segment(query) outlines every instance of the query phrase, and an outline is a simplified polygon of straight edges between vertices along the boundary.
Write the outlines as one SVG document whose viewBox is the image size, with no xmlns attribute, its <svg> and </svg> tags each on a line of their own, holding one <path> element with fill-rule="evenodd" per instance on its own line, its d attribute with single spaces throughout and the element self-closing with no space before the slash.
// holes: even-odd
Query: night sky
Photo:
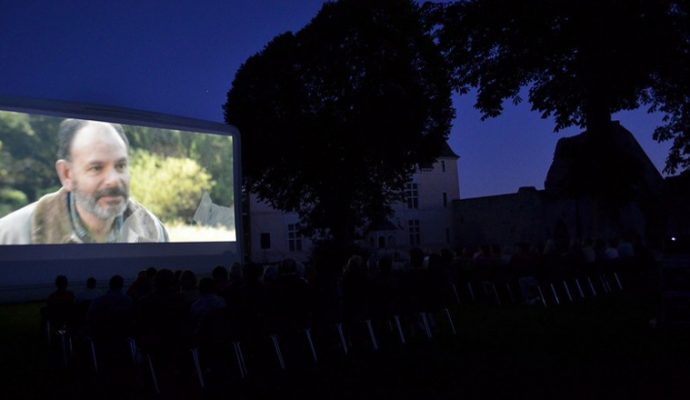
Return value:
<svg viewBox="0 0 690 400">
<path fill-rule="evenodd" d="M 250 56 L 261 50 L 272 37 L 289 30 L 297 31 L 315 16 L 324 0 L 290 0 L 102 1 L 0 0 L 0 96 L 34 97 L 126 107 L 215 121 L 223 121 L 221 108 L 237 69 Z M 450 145 L 459 156 L 460 196 L 464 198 L 515 192 L 521 186 L 535 186 L 541 190 L 558 138 L 579 133 L 581 129 L 573 128 L 554 134 L 552 121 L 543 119 L 526 102 L 516 106 L 508 104 L 502 116 L 482 122 L 472 106 L 474 99 L 472 94 L 454 98 L 457 114 L 450 137 Z M 658 169 L 662 170 L 669 144 L 657 144 L 650 136 L 662 117 L 637 111 L 617 114 L 613 117 L 633 132 Z"/>
</svg>

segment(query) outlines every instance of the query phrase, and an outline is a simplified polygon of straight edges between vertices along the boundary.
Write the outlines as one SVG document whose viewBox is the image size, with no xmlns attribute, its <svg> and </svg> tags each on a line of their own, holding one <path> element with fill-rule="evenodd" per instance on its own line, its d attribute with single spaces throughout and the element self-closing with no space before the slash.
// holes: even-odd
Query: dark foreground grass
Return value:
<svg viewBox="0 0 690 400">
<path fill-rule="evenodd" d="M 454 310 L 458 336 L 444 335 L 429 341 L 419 338 L 405 346 L 386 349 L 376 353 L 367 352 L 319 365 L 252 377 L 244 381 L 228 380 L 217 385 L 214 392 L 203 394 L 196 390 L 168 394 L 176 398 L 240 398 L 401 399 L 534 398 L 603 399 L 690 398 L 690 341 L 687 333 L 650 329 L 649 322 L 655 311 L 651 301 L 636 296 L 620 294 L 611 298 L 600 298 L 593 302 L 545 309 L 537 307 L 473 305 L 462 306 Z M 2 346 L 2 379 L 6 381 L 1 398 L 103 398 L 110 394 L 81 372 L 59 369 L 39 335 L 38 316 L 39 304 L 0 306 L 0 323 Z M 140 386 L 122 392 L 111 398 L 152 398 L 150 390 Z"/>
<path fill-rule="evenodd" d="M 49 359 L 49 349 L 45 341 L 41 340 L 40 329 L 40 303 L 17 304 L 0 306 L 0 379 L 3 383 L 2 388 L 2 398 L 21 399 L 28 399 L 39 398 L 48 393 L 42 390 L 51 384 L 50 380 L 55 376 L 53 366 Z"/>
</svg>

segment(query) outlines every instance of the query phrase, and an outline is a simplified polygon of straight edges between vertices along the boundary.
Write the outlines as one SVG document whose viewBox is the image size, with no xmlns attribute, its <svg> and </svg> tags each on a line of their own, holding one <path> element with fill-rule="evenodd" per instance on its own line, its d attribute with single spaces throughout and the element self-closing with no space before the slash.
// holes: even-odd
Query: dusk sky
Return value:
<svg viewBox="0 0 690 400">
<path fill-rule="evenodd" d="M 222 122 L 222 106 L 237 69 L 247 58 L 261 50 L 271 38 L 286 31 L 298 31 L 316 15 L 324 0 L 306 0 L 130 1 L 35 1 L 0 0 L 0 96 L 31 97 L 118 106 Z M 507 105 L 503 116 L 482 122 L 472 106 L 475 98 L 471 95 L 454 97 L 457 115 L 449 140 L 451 147 L 459 155 L 460 195 L 464 198 L 515 192 L 520 186 L 535 186 L 541 190 L 558 138 L 579 133 L 581 129 L 573 128 L 554 134 L 552 120 L 544 120 L 525 102 L 517 106 Z M 652 140 L 652 131 L 662 117 L 638 111 L 621 113 L 613 116 L 634 134 L 658 169 L 662 171 L 669 143 L 659 144 Z"/>
</svg>

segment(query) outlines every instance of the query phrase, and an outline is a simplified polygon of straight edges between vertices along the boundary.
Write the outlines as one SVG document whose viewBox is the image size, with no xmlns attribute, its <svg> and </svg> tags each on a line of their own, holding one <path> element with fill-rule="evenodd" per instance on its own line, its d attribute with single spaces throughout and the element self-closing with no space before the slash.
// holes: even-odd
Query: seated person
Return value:
<svg viewBox="0 0 690 400">
<path fill-rule="evenodd" d="M 104 357 L 109 360 L 118 359 L 125 359 L 128 354 L 128 345 L 126 338 L 133 334 L 133 300 L 123 291 L 124 279 L 118 275 L 114 275 L 109 282 L 109 290 L 92 301 L 86 316 L 86 320 L 89 332 L 98 347 L 100 358 Z"/>
<path fill-rule="evenodd" d="M 200 280 L 199 289 L 199 298 L 191 306 L 191 311 L 192 325 L 195 331 L 199 328 L 202 321 L 206 316 L 213 312 L 221 310 L 226 307 L 226 303 L 224 299 L 215 293 L 216 282 L 210 278 L 204 278 Z"/>
<path fill-rule="evenodd" d="M 89 303 L 99 296 L 101 294 L 97 288 L 96 289 L 97 284 L 97 280 L 93 277 L 89 277 L 86 282 L 86 288 L 81 291 L 76 293 L 75 299 L 78 304 L 85 303 Z"/>
<path fill-rule="evenodd" d="M 75 296 L 68 288 L 68 280 L 66 276 L 62 275 L 58 275 L 55 280 L 55 284 L 56 290 L 48 296 L 46 303 L 45 316 L 55 329 L 60 329 L 65 328 L 67 324 L 71 323 L 73 319 L 74 313 Z"/>
</svg>

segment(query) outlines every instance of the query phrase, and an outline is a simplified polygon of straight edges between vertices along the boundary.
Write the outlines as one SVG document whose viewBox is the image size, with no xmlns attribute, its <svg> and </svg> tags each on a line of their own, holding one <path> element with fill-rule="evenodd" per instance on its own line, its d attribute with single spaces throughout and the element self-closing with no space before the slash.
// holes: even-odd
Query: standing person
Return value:
<svg viewBox="0 0 690 400">
<path fill-rule="evenodd" d="M 57 192 L 45 195 L 40 199 L 0 219 L 0 244 L 104 243 L 109 242 L 168 242 L 168 233 L 160 221 L 149 211 L 129 197 L 129 142 L 120 125 L 88 120 L 66 119 L 60 125 L 58 136 L 58 149 L 55 167 L 62 186 Z"/>
</svg>

